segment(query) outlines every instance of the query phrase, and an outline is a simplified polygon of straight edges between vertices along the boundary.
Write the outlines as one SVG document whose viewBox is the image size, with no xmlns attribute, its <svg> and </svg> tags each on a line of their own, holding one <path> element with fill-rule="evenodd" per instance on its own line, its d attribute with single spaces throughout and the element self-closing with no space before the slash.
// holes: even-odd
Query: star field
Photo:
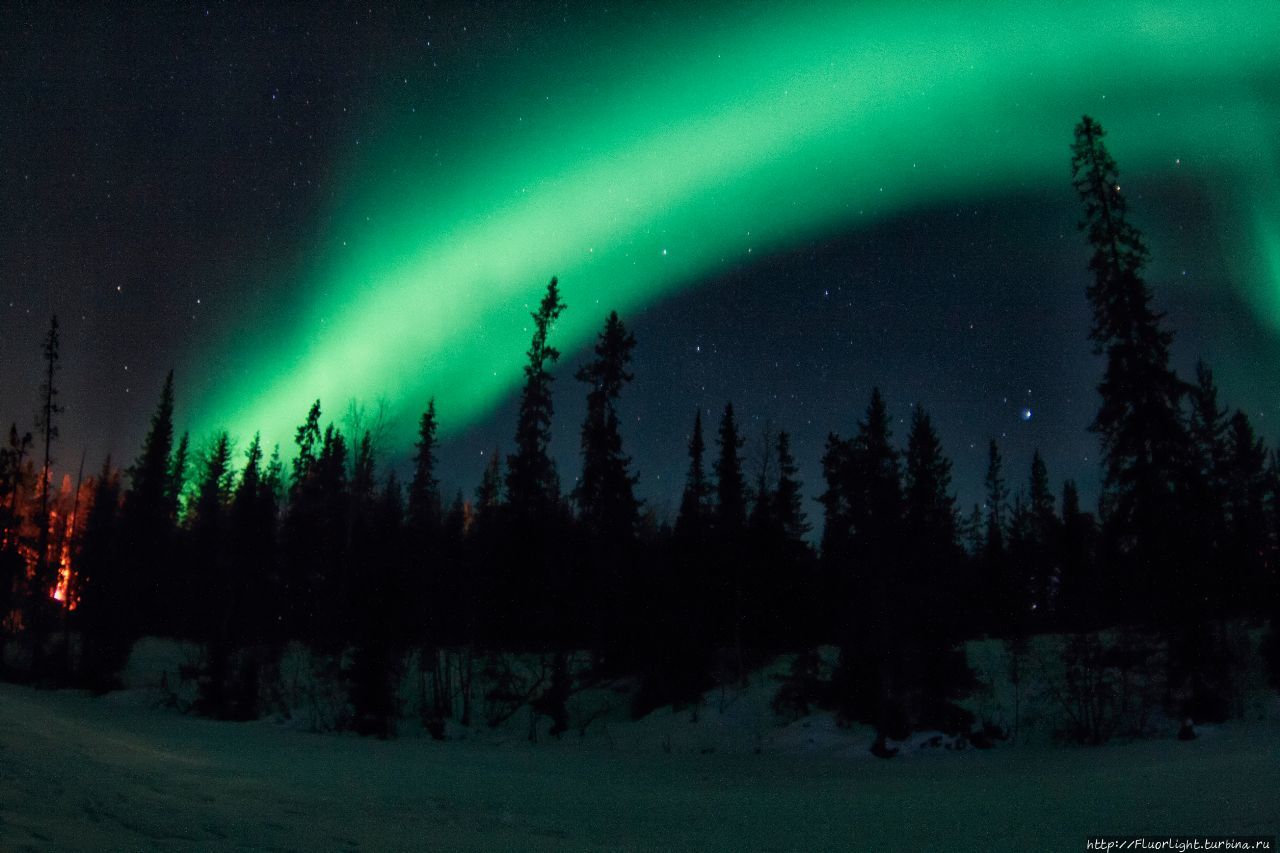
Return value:
<svg viewBox="0 0 1280 853">
<path fill-rule="evenodd" d="M 1183 376 L 1200 355 L 1212 363 L 1228 402 L 1246 409 L 1268 438 L 1276 416 L 1280 276 L 1276 8 L 1265 3 L 1169 4 L 1161 18 L 1143 10 L 992 2 L 962 18 L 945 4 L 819 8 L 663 6 L 621 10 L 586 4 L 252 12 L 216 4 L 134 14 L 102 9 L 71 17 L 33 9 L 15 12 L 0 53 L 0 198 L 0 419 L 27 423 L 35 409 L 40 340 L 52 311 L 63 321 L 63 438 L 55 455 L 133 459 L 166 369 L 177 369 L 178 415 L 198 443 L 220 426 L 285 444 L 314 397 L 339 422 L 349 400 L 385 401 L 394 419 L 383 459 L 405 461 L 417 412 L 435 395 L 445 431 L 444 484 L 472 491 L 488 452 L 508 449 L 530 304 L 552 274 L 560 276 L 568 309 L 556 333 L 564 355 L 556 388 L 555 449 L 565 483 L 575 475 L 583 390 L 571 377 L 606 313 L 615 307 L 637 335 L 635 381 L 623 396 L 627 444 L 651 507 L 668 515 L 678 499 L 693 411 L 713 425 L 729 399 L 746 424 L 748 469 L 763 430 L 788 429 L 810 494 L 820 490 L 818 461 L 828 432 L 852 433 L 874 384 L 883 387 L 902 440 L 913 404 L 933 413 L 965 503 L 976 494 L 990 437 L 1001 441 L 1010 478 L 1019 481 L 1038 446 L 1053 476 L 1096 490 L 1096 438 L 1088 433 L 1100 365 L 1087 344 L 1086 252 L 1066 168 L 1071 127 L 1087 111 L 1107 125 L 1131 206 L 1153 252 L 1149 279 L 1178 336 L 1174 356 Z"/>
</svg>

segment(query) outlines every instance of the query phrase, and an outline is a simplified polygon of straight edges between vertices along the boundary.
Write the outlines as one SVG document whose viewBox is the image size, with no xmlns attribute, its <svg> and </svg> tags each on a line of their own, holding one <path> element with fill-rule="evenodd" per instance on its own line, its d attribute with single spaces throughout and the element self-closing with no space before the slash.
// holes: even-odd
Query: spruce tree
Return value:
<svg viewBox="0 0 1280 853">
<path fill-rule="evenodd" d="M 415 445 L 414 472 L 409 489 L 408 512 L 409 523 L 419 538 L 430 538 L 439 526 L 441 518 L 441 504 L 438 481 L 435 474 L 437 462 L 436 455 L 438 425 L 434 397 L 420 419 L 418 439 Z"/>
<path fill-rule="evenodd" d="M 892 444 L 887 409 L 880 391 L 876 388 L 854 439 L 846 444 L 833 436 L 824 465 L 828 470 L 828 506 L 838 506 L 841 512 L 830 516 L 847 525 L 840 538 L 849 548 L 837 568 L 848 576 L 837 624 L 841 637 L 841 655 L 835 678 L 838 703 L 844 716 L 872 723 L 882 732 L 901 737 L 910 728 L 909 709 L 904 705 L 899 629 L 894 598 L 894 572 L 901 552 L 903 515 L 900 456 Z"/>
<path fill-rule="evenodd" d="M 822 640 L 821 628 L 814 616 L 822 610 L 820 580 L 815 571 L 814 553 L 806 538 L 811 529 L 803 506 L 802 488 L 787 431 L 779 431 L 774 446 L 778 472 L 773 491 L 765 496 L 772 509 L 769 519 L 778 541 L 763 550 L 765 583 L 761 592 L 760 607 L 783 621 L 772 630 L 772 640 L 776 648 L 810 646 Z"/>
<path fill-rule="evenodd" d="M 125 598 L 135 601 L 131 640 L 142 632 L 168 628 L 173 624 L 167 613 L 175 591 L 170 557 L 173 549 L 176 510 L 173 480 L 176 458 L 170 458 L 174 448 L 174 401 L 173 374 L 171 370 L 167 375 L 140 454 L 130 471 L 131 486 L 125 497 L 121 525 L 121 573 L 130 590 Z"/>
<path fill-rule="evenodd" d="M 490 455 L 482 474 L 480 483 L 476 491 L 474 503 L 477 523 L 487 522 L 490 517 L 495 515 L 504 503 L 502 462 L 500 453 L 496 448 Z"/>
<path fill-rule="evenodd" d="M 1181 541 L 1186 531 L 1183 494 L 1189 443 L 1179 408 L 1186 388 L 1168 365 L 1172 334 L 1164 327 L 1163 316 L 1152 308 L 1152 297 L 1142 274 L 1148 255 L 1139 230 L 1129 222 L 1126 196 L 1122 193 L 1117 165 L 1106 149 L 1102 127 L 1086 115 L 1076 128 L 1072 162 L 1073 184 L 1085 206 L 1082 226 L 1093 252 L 1088 266 L 1093 276 L 1086 292 L 1094 314 L 1091 335 L 1097 353 L 1107 358 L 1100 390 L 1101 406 L 1090 428 L 1100 436 L 1104 463 L 1104 522 L 1121 577 L 1117 603 L 1128 620 L 1153 611 L 1170 626 L 1186 601 L 1177 594 L 1185 551 Z"/>
<path fill-rule="evenodd" d="M 917 547 L 928 551 L 935 560 L 950 562 L 955 556 L 957 534 L 955 498 L 951 493 L 951 462 L 943 455 L 940 440 L 927 413 L 918 405 L 913 411 L 906 452 L 904 476 L 905 494 L 905 522 L 909 540 Z"/>
<path fill-rule="evenodd" d="M 125 621 L 131 605 L 127 598 L 128 588 L 122 573 L 117 537 L 120 508 L 120 471 L 113 469 L 109 455 L 94 483 L 77 569 L 81 594 L 75 614 L 81 637 L 80 680 L 89 687 L 100 690 L 110 687 L 127 651 Z"/>
<path fill-rule="evenodd" d="M 695 414 L 693 428 L 688 446 L 688 452 L 690 461 L 675 527 L 677 537 L 686 538 L 704 535 L 709 518 L 711 487 L 706 477 L 703 459 L 705 450 L 700 409 Z"/>
<path fill-rule="evenodd" d="M 587 398 L 587 412 L 581 432 L 582 473 L 574 494 L 582 521 L 596 534 L 615 541 L 629 541 L 635 533 L 639 504 L 634 495 L 635 478 L 629 471 L 630 459 L 623 453 L 617 405 L 623 387 L 634 378 L 627 368 L 636 341 L 615 312 L 611 312 L 594 348 L 595 358 L 577 372 L 576 378 L 590 386 Z"/>
<path fill-rule="evenodd" d="M 235 618 L 233 568 L 229 546 L 232 534 L 229 513 L 234 475 L 229 435 L 221 431 L 198 460 L 199 473 L 191 509 L 188 513 L 191 546 L 189 558 L 190 572 L 185 590 L 185 606 L 181 608 L 184 634 L 204 644 L 206 652 L 197 705 L 204 713 L 218 717 L 226 716 L 227 694 L 231 656 L 231 633 Z"/>
<path fill-rule="evenodd" d="M 956 502 L 951 490 L 951 462 L 944 454 L 932 420 L 920 405 L 913 411 L 905 456 L 902 561 L 896 576 L 890 581 L 890 599 L 897 611 L 893 616 L 899 627 L 900 682 L 898 690 L 905 698 L 919 693 L 919 707 L 906 703 L 909 724 L 951 731 L 967 730 L 971 718 L 954 704 L 972 680 L 960 644 L 964 623 L 958 604 L 965 590 L 960 572 L 964 556 L 958 539 Z"/>
<path fill-rule="evenodd" d="M 574 604 L 593 616 L 582 625 L 592 646 L 609 666 L 622 667 L 624 658 L 632 653 L 637 616 L 631 589 L 639 506 L 633 490 L 637 478 L 630 472 L 630 460 L 623 451 L 618 404 L 623 388 L 634 378 L 627 368 L 636 342 L 615 312 L 609 314 L 594 348 L 594 358 L 580 368 L 575 377 L 588 385 L 586 415 L 581 430 L 582 471 L 573 493 L 581 523 L 582 545 L 577 550 L 582 575 L 573 592 Z"/>
<path fill-rule="evenodd" d="M 713 467 L 716 477 L 714 523 L 715 557 L 713 561 L 719 616 L 714 623 L 722 641 L 731 642 L 736 652 L 738 676 L 745 684 L 748 669 L 745 636 L 751 611 L 751 593 L 759 584 L 747 555 L 745 539 L 748 495 L 739 452 L 746 441 L 738 435 L 733 408 L 730 402 L 725 408 L 719 429 L 717 441 L 719 452 Z"/>
<path fill-rule="evenodd" d="M 320 425 L 321 407 L 318 398 L 311 406 L 303 423 L 296 431 L 295 440 L 297 451 L 292 463 L 291 492 L 296 493 L 304 484 L 313 471 L 321 438 L 321 429 Z"/>
<path fill-rule="evenodd" d="M 746 524 L 748 495 L 739 452 L 746 441 L 739 436 L 732 406 L 730 402 L 725 408 L 718 433 L 719 454 L 714 464 L 716 505 L 715 519 L 717 528 L 723 537 L 740 535 Z"/>
<path fill-rule="evenodd" d="M 508 504 L 518 517 L 527 520 L 545 519 L 553 516 L 559 501 L 559 480 L 549 452 L 553 407 L 551 392 L 552 376 L 549 368 L 559 359 L 560 352 L 548 342 L 555 321 L 566 307 L 560 298 L 557 279 L 552 278 L 537 310 L 531 314 L 535 329 L 527 355 L 528 361 L 524 369 L 525 382 L 521 395 L 515 439 L 516 452 L 508 457 L 506 481 Z"/>
<path fill-rule="evenodd" d="M 330 423 L 320 432 L 320 404 L 316 401 L 295 436 L 299 454 L 294 460 L 289 502 L 284 521 L 282 558 L 284 573 L 284 632 L 290 638 L 309 640 L 322 650 L 331 650 L 343 641 L 345 608 L 344 604 L 351 526 L 347 444 L 344 436 Z"/>
<path fill-rule="evenodd" d="M 280 463 L 277 449 L 265 466 L 260 437 L 255 435 L 245 453 L 245 463 L 231 499 L 229 514 L 231 533 L 228 549 L 231 556 L 227 574 L 228 598 L 221 638 L 229 650 L 240 654 L 240 664 L 229 669 L 220 715 L 233 719 L 252 719 L 258 714 L 258 688 L 263 667 L 269 662 L 262 657 L 261 648 L 277 628 L 272 617 L 278 610 L 279 590 L 276 583 L 277 522 L 279 499 L 278 487 Z"/>
<path fill-rule="evenodd" d="M 436 472 L 437 422 L 435 402 L 432 397 L 420 419 L 412 479 L 410 483 L 407 516 L 407 550 L 404 583 L 404 592 L 413 602 L 401 615 L 405 622 L 404 641 L 411 637 L 418 641 L 420 666 L 433 675 L 433 695 L 439 698 L 438 645 L 443 642 L 446 625 L 450 620 L 450 610 L 459 604 L 447 595 L 457 588 L 452 577 L 446 578 L 446 573 L 457 574 L 457 565 L 444 561 L 442 505 Z M 428 708 L 423 709 L 424 718 L 438 732 L 444 721 L 439 711 L 442 702 L 432 703 L 437 713 L 430 713 Z M 393 483 L 389 482 L 384 503 L 384 524 L 389 524 Z"/>
<path fill-rule="evenodd" d="M 711 683 L 712 653 L 721 638 L 725 596 L 720 583 L 717 550 L 710 545 L 712 488 L 704 467 L 705 447 L 700 409 L 696 411 L 688 445 L 689 463 L 672 542 L 670 559 L 655 566 L 656 582 L 641 590 L 650 619 L 646 619 L 644 641 L 648 646 L 644 660 L 642 686 L 633 704 L 633 714 L 640 715 L 661 705 L 672 704 L 678 708 L 698 698 Z"/>
<path fill-rule="evenodd" d="M 797 478 L 798 468 L 791 450 L 790 435 L 785 431 L 780 431 L 777 436 L 775 448 L 778 468 L 778 478 L 773 497 L 774 516 L 788 541 L 795 543 L 803 543 L 811 528 L 803 507 L 802 484 Z"/>
</svg>

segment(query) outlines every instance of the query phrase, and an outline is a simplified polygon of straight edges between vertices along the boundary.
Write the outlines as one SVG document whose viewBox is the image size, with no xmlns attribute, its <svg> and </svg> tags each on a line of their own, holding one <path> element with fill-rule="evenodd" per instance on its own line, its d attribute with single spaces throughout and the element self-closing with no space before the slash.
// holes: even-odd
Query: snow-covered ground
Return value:
<svg viewBox="0 0 1280 853">
<path fill-rule="evenodd" d="M 867 756 L 865 732 L 836 731 L 824 715 L 794 724 L 762 743 L 762 753 L 694 750 L 689 730 L 730 726 L 735 703 L 726 699 L 723 713 L 709 700 L 698 723 L 668 710 L 598 735 L 531 744 L 518 737 L 441 742 L 414 735 L 387 742 L 344 735 L 308 733 L 276 722 L 220 723 L 153 706 L 154 693 L 136 688 L 96 699 L 73 691 L 50 692 L 0 684 L 0 850 L 958 850 L 1081 851 L 1088 833 L 1274 834 L 1280 826 L 1280 727 L 1274 719 L 1205 728 L 1193 743 L 1166 738 L 1092 748 L 1022 745 L 983 751 L 907 750 L 890 762 Z M 644 748 L 658 738 L 673 748 Z"/>
</svg>

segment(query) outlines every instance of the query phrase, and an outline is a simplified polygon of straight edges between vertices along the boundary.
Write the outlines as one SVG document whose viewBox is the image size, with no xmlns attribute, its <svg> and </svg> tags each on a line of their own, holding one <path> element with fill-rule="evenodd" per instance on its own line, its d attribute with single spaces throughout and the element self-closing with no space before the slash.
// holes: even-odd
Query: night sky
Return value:
<svg viewBox="0 0 1280 853">
<path fill-rule="evenodd" d="M 1088 432 L 1101 365 L 1088 344 L 1087 254 L 1068 168 L 1073 126 L 1085 112 L 1105 125 L 1133 216 L 1152 250 L 1148 281 L 1176 333 L 1175 364 L 1186 377 L 1198 356 L 1215 368 L 1226 403 L 1245 409 L 1270 443 L 1280 412 L 1280 6 L 1272 2 L 1012 3 L 667 4 L 620 10 L 595 3 L 267 12 L 201 4 L 133 11 L 6 10 L 0 44 L 0 418 L 34 428 L 42 339 L 53 311 L 63 325 L 59 470 L 136 457 L 166 370 L 175 369 L 179 424 L 199 443 L 225 426 L 245 444 L 255 429 L 285 450 L 314 397 L 339 424 L 349 401 L 384 402 L 390 418 L 382 461 L 406 466 L 417 416 L 434 395 L 443 423 L 442 478 L 447 489 L 473 490 L 489 452 L 510 452 L 530 311 L 554 274 L 568 308 L 552 339 L 563 350 L 553 440 L 565 489 L 573 484 L 585 388 L 571 378 L 608 311 L 616 307 L 638 340 L 623 434 L 649 505 L 668 518 L 678 503 L 693 412 L 700 407 L 711 430 L 729 399 L 745 424 L 750 475 L 766 428 L 790 430 L 809 493 L 820 491 L 819 457 L 828 431 L 851 434 L 874 385 L 883 387 L 902 442 L 913 403 L 933 413 L 965 504 L 975 500 L 991 436 L 1003 445 L 1010 479 L 1021 481 L 1038 446 L 1056 483 L 1069 476 L 1097 495 L 1097 439 Z"/>
</svg>

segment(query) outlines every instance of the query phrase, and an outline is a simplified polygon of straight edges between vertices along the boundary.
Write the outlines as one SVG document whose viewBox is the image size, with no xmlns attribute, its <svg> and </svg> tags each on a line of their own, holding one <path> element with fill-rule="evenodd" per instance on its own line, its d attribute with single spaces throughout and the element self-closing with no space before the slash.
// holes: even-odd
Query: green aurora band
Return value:
<svg viewBox="0 0 1280 853">
<path fill-rule="evenodd" d="M 611 308 L 624 314 L 754 256 L 918 208 L 966 198 L 997 198 L 1029 187 L 1066 184 L 1071 129 L 1083 112 L 1102 120 L 1126 176 L 1179 169 L 1212 186 L 1235 186 L 1217 227 L 1240 243 L 1240 286 L 1267 322 L 1280 329 L 1280 200 L 1276 170 L 1280 148 L 1280 2 L 1024 2 L 984 3 L 831 3 L 749 10 L 675 23 L 662 33 L 631 23 L 594 44 L 586 31 L 569 57 L 537 45 L 499 63 L 506 78 L 475 82 L 428 121 L 409 113 L 389 90 L 385 115 L 338 173 L 337 205 L 309 270 L 299 271 L 292 317 L 227 350 L 221 374 L 200 376 L 191 425 L 198 436 L 219 426 L 286 444 L 317 396 L 332 416 L 354 399 L 388 401 L 396 447 L 407 447 L 418 412 L 435 396 L 446 433 L 475 422 L 518 384 L 529 335 L 528 313 L 552 275 L 559 275 L 568 307 L 555 338 L 566 353 L 590 340 Z"/>
</svg>

